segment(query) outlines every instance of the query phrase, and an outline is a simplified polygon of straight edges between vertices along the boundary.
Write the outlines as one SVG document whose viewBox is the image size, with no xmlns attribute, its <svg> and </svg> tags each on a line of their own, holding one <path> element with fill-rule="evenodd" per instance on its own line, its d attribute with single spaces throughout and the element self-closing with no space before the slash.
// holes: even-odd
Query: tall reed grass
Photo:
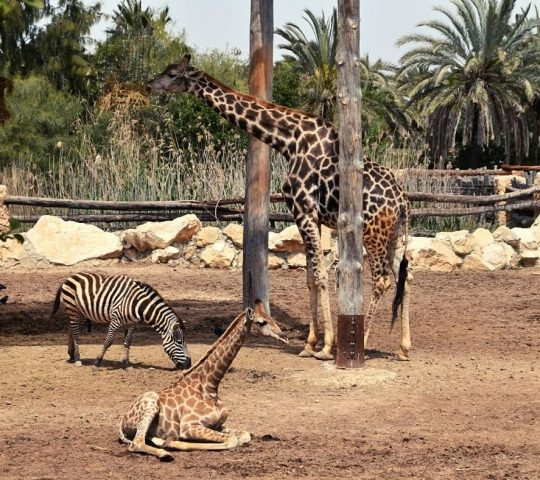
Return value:
<svg viewBox="0 0 540 480">
<path fill-rule="evenodd" d="M 245 185 L 244 168 L 246 152 L 239 137 L 217 148 L 209 135 L 201 135 L 199 142 L 181 149 L 173 131 L 152 136 L 139 130 L 127 111 L 119 110 L 115 113 L 108 127 L 106 143 L 98 148 L 82 128 L 79 133 L 80 139 L 77 148 L 67 151 L 59 144 L 57 155 L 50 159 L 48 170 L 38 170 L 30 163 L 15 160 L 10 167 L 0 170 L 0 183 L 8 185 L 9 194 L 44 197 L 119 201 L 124 200 L 215 200 L 244 196 Z M 435 193 L 454 193 L 454 180 L 444 175 L 435 176 L 429 171 L 425 162 L 427 146 L 410 141 L 399 147 L 384 138 L 364 144 L 364 155 L 387 167 L 400 170 L 398 178 L 407 191 Z M 427 235 L 443 230 L 472 229 L 479 225 L 487 226 L 488 220 L 482 217 L 453 217 L 447 218 L 427 217 L 413 220 L 412 233 Z M 271 187 L 273 192 L 279 192 L 287 167 L 286 160 L 273 153 Z M 64 215 L 72 213 L 64 209 L 38 209 L 31 207 L 12 207 L 13 216 L 45 214 Z M 282 203 L 270 206 L 274 211 L 286 211 L 286 206 Z M 428 205 L 415 202 L 414 207 Z M 414 174 L 408 171 L 415 168 Z"/>
</svg>

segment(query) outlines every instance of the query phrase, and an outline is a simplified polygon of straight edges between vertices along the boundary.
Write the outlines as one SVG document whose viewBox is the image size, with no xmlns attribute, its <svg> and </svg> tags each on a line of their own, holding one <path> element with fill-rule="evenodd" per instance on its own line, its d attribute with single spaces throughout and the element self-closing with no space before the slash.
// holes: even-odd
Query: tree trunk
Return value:
<svg viewBox="0 0 540 480">
<path fill-rule="evenodd" d="M 269 312 L 268 273 L 268 245 L 270 178 L 270 147 L 254 137 L 250 137 L 246 162 L 246 198 L 244 216 L 243 287 L 244 307 L 253 306 L 255 298 L 262 300 L 267 312 Z M 273 0 L 251 0 L 249 94 L 270 101 L 272 89 L 273 41 Z"/>
<path fill-rule="evenodd" d="M 359 0 L 338 0 L 338 27 L 337 80 L 340 148 L 339 165 L 340 182 L 339 191 L 338 237 L 339 253 L 339 307 L 336 366 L 343 368 L 357 368 L 363 366 L 363 299 L 362 282 L 363 260 L 363 210 L 362 205 L 363 183 L 363 164 L 361 134 L 361 109 L 359 35 L 360 22 L 359 13 Z"/>
</svg>

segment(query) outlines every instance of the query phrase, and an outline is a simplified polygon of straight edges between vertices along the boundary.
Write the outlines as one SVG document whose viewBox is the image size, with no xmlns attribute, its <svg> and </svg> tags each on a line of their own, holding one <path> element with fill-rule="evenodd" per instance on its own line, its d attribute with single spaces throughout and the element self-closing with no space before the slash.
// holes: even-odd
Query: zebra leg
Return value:
<svg viewBox="0 0 540 480">
<path fill-rule="evenodd" d="M 115 319 L 109 325 L 106 339 L 103 346 L 102 352 L 99 354 L 94 363 L 94 368 L 99 368 L 105 354 L 108 349 L 112 344 L 116 333 L 121 326 Z"/>
<path fill-rule="evenodd" d="M 78 341 L 79 341 L 80 327 L 79 317 L 77 313 L 68 310 L 69 324 L 68 328 L 69 332 L 68 348 L 69 362 L 73 363 L 77 366 L 81 366 Z"/>
<path fill-rule="evenodd" d="M 124 357 L 123 362 L 125 370 L 126 369 L 132 369 L 132 366 L 129 361 L 129 351 L 132 339 L 134 327 L 127 327 L 125 330 L 123 348 L 124 346 Z"/>
</svg>

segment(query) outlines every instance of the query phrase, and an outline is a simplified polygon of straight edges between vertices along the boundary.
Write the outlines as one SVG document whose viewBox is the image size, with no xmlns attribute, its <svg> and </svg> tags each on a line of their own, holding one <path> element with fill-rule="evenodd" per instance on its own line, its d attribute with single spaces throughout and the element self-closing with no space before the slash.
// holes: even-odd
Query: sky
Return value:
<svg viewBox="0 0 540 480">
<path fill-rule="evenodd" d="M 240 48 L 244 59 L 249 56 L 249 22 L 250 0 L 142 0 L 143 7 L 150 6 L 155 9 L 168 5 L 174 24 L 171 29 L 178 32 L 185 31 L 187 36 L 187 42 L 201 51 L 212 49 Z M 437 14 L 431 10 L 436 5 L 452 7 L 449 0 L 361 0 L 361 54 L 368 53 L 372 59 L 380 58 L 396 63 L 405 50 L 395 47 L 395 42 L 402 36 L 415 31 L 415 25 L 421 21 L 436 18 Z M 274 28 L 279 28 L 289 21 L 307 27 L 306 34 L 309 29 L 303 19 L 303 10 L 308 8 L 318 15 L 324 11 L 326 15 L 331 14 L 333 6 L 337 5 L 337 0 L 274 0 Z M 120 0 L 102 0 L 102 11 L 110 15 Z M 93 31 L 93 35 L 100 39 L 104 38 L 104 30 L 109 25 L 102 21 Z M 278 60 L 282 55 L 277 46 L 281 41 L 281 37 L 274 36 L 274 60 Z M 517 0 L 518 9 L 530 3 L 540 6 L 540 0 Z"/>
</svg>

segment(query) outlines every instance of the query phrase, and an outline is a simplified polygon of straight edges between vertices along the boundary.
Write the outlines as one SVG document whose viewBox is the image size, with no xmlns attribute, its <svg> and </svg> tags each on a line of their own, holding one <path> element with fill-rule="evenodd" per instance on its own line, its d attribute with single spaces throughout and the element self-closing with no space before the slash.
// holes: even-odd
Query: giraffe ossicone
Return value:
<svg viewBox="0 0 540 480">
<path fill-rule="evenodd" d="M 127 444 L 130 451 L 153 455 L 166 462 L 174 459 L 167 449 L 184 451 L 203 450 L 223 450 L 232 448 L 251 441 L 250 432 L 232 430 L 223 426 L 228 416 L 228 411 L 219 398 L 218 389 L 220 383 L 254 324 L 261 335 L 272 337 L 288 344 L 288 340 L 277 323 L 265 311 L 261 301 L 256 301 L 254 309 L 247 309 L 235 318 L 228 328 L 195 365 L 180 374 L 178 380 L 159 392 L 147 392 L 138 397 L 125 415 L 121 423 L 119 433 L 120 439 Z"/>
<path fill-rule="evenodd" d="M 288 173 L 282 187 L 284 198 L 294 218 L 304 242 L 307 264 L 308 287 L 310 292 L 311 321 L 307 341 L 300 355 L 332 360 L 335 335 L 335 326 L 331 318 L 328 287 L 328 274 L 321 243 L 320 225 L 336 229 L 339 206 L 339 140 L 337 130 L 323 118 L 275 104 L 238 92 L 190 65 L 190 56 L 186 55 L 178 64 L 171 65 L 147 84 L 151 91 L 158 93 L 173 93 L 188 92 L 198 97 L 232 124 L 270 145 L 288 159 Z M 364 244 L 371 269 L 373 292 L 367 311 L 364 340 L 366 344 L 376 310 L 384 294 L 391 286 L 390 274 L 395 274 L 396 292 L 393 304 L 392 325 L 399 314 L 401 321 L 401 342 L 397 358 L 407 360 L 411 346 L 409 322 L 410 283 L 413 278 L 409 272 L 406 250 L 409 221 L 409 204 L 405 193 L 390 170 L 366 159 L 364 163 L 363 188 L 364 224 Z M 320 351 L 315 350 L 319 339 L 319 308 L 321 309 L 324 344 Z"/>
</svg>

